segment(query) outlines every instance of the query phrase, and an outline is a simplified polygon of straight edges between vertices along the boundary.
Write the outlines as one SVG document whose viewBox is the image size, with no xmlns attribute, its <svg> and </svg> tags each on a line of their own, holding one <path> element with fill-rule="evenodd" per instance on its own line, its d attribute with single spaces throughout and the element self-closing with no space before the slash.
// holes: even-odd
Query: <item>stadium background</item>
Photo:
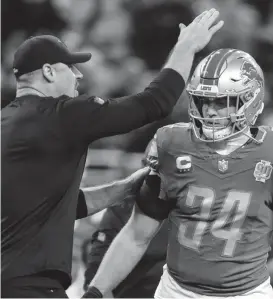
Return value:
<svg viewBox="0 0 273 299">
<path fill-rule="evenodd" d="M 194 64 L 214 49 L 227 47 L 241 49 L 250 53 L 262 67 L 265 75 L 266 85 L 265 108 L 263 116 L 259 120 L 259 124 L 273 124 L 273 1 L 268 0 L 115 0 L 3 0 L 1 9 L 2 23 L 1 68 L 1 108 L 7 105 L 15 96 L 15 81 L 12 71 L 13 54 L 23 40 L 30 36 L 41 34 L 54 34 L 63 40 L 71 49 L 92 51 L 92 60 L 79 68 L 85 76 L 80 85 L 80 92 L 105 98 L 121 96 L 141 91 L 151 80 L 162 66 L 178 35 L 178 24 L 181 22 L 187 25 L 197 14 L 207 8 L 215 7 L 219 10 L 225 22 L 224 28 L 214 37 L 212 41 L 196 58 Z M 172 115 L 164 120 L 145 127 L 128 134 L 101 139 L 90 146 L 82 186 L 95 185 L 125 176 L 140 167 L 144 149 L 158 127 L 175 122 L 188 120 L 187 111 L 187 96 L 183 93 Z M 73 263 L 73 284 L 68 291 L 70 297 L 80 296 L 82 292 L 82 275 L 84 270 L 82 260 L 84 241 L 90 238 L 101 218 L 102 212 L 92 217 L 76 222 L 75 233 Z"/>
</svg>

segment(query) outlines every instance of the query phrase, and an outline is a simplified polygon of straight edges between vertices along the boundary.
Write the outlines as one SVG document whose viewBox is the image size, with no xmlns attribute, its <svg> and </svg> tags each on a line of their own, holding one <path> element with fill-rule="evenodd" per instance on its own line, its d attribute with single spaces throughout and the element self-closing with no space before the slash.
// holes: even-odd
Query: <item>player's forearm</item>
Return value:
<svg viewBox="0 0 273 299">
<path fill-rule="evenodd" d="M 131 234 L 126 232 L 126 225 L 119 235 L 115 239 L 104 257 L 102 262 L 95 276 L 90 285 L 91 286 L 95 286 L 104 295 L 108 292 L 114 289 L 118 284 L 122 282 L 133 269 L 139 261 L 145 252 L 149 244 L 149 241 L 142 242 L 138 242 L 136 239 L 132 238 Z"/>
<path fill-rule="evenodd" d="M 89 216 L 94 214 L 108 207 L 121 201 L 125 198 L 126 194 L 125 185 L 120 183 L 122 182 L 120 181 L 117 181 L 107 184 L 92 187 L 82 188 L 82 190 L 84 193 L 88 211 Z"/>
<path fill-rule="evenodd" d="M 180 41 L 176 44 L 165 65 L 164 68 L 169 68 L 174 70 L 181 75 L 185 82 L 186 83 L 188 79 L 192 66 L 195 53 L 191 46 L 187 43 L 184 43 L 182 39 L 181 41 Z M 179 51 L 176 49 L 179 48 Z"/>
<path fill-rule="evenodd" d="M 107 229 L 104 231 L 105 230 L 100 230 L 95 233 L 95 239 L 92 243 L 92 246 L 90 251 L 88 255 L 88 263 L 86 267 L 85 275 L 85 286 L 88 286 L 94 277 L 101 263 L 104 256 L 116 235 L 117 235 L 117 231 L 112 229 L 111 230 Z M 98 240 L 98 235 L 103 234 L 105 238 L 105 240 L 101 241 L 102 240 Z M 105 213 L 104 216 L 105 218 Z M 94 234 L 93 237 L 94 239 Z"/>
</svg>

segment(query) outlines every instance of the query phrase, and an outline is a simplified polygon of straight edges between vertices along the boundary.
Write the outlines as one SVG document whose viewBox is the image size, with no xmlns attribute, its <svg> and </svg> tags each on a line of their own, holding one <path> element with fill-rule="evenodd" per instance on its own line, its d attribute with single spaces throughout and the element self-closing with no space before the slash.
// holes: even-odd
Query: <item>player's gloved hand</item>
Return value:
<svg viewBox="0 0 273 299">
<path fill-rule="evenodd" d="M 101 293 L 96 287 L 92 286 L 90 287 L 89 287 L 82 297 L 83 298 L 103 298 L 103 295 Z"/>
<path fill-rule="evenodd" d="M 179 24 L 180 30 L 180 34 L 178 40 L 177 47 L 180 43 L 184 45 L 187 44 L 195 53 L 201 50 L 208 44 L 212 37 L 223 25 L 224 21 L 215 22 L 219 16 L 219 12 L 215 8 L 205 11 L 196 17 L 186 28 L 184 24 Z"/>
</svg>

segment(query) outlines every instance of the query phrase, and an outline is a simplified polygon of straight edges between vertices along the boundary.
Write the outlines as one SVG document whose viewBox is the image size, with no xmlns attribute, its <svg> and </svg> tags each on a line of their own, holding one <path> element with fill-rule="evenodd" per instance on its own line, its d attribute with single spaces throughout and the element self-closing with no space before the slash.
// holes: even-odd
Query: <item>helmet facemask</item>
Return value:
<svg viewBox="0 0 273 299">
<path fill-rule="evenodd" d="M 242 104 L 239 96 L 233 97 L 229 96 L 215 97 L 210 97 L 198 96 L 190 94 L 189 114 L 193 122 L 194 126 L 194 130 L 197 137 L 203 141 L 212 142 L 224 140 L 238 132 L 239 122 L 242 127 L 243 115 L 236 115 Z M 213 101 L 226 101 L 227 116 L 221 117 L 204 117 L 203 112 L 203 106 L 208 100 Z M 235 113 L 230 111 L 230 110 L 234 111 L 231 107 L 231 101 L 233 107 L 235 106 Z"/>
<path fill-rule="evenodd" d="M 197 96 L 188 92 L 190 98 L 189 111 L 189 115 L 193 123 L 193 127 L 196 137 L 201 140 L 207 142 L 213 142 L 222 141 L 235 136 L 245 131 L 256 122 L 258 115 L 262 112 L 264 104 L 259 102 L 259 90 L 255 94 L 250 91 L 235 95 L 223 95 L 219 97 Z M 226 100 L 227 116 L 223 117 L 219 117 L 207 118 L 203 116 L 202 108 L 207 99 L 216 100 Z M 258 112 L 254 113 L 252 108 L 258 105 L 260 105 Z M 235 107 L 235 111 L 231 107 Z"/>
<path fill-rule="evenodd" d="M 197 138 L 205 142 L 215 142 L 225 140 L 235 136 L 241 133 L 247 135 L 250 127 L 254 125 L 258 116 L 263 111 L 264 83 L 262 70 L 251 56 L 245 52 L 233 49 L 221 49 L 212 53 L 201 61 L 195 70 L 186 89 L 190 99 L 189 106 L 189 115 L 193 123 L 193 129 Z M 203 112 L 203 105 L 211 100 L 216 101 L 217 108 L 215 114 L 211 112 L 210 117 L 204 117 Z M 218 117 L 218 113 L 222 108 L 226 108 L 226 114 L 222 117 Z M 249 133 L 249 138 L 253 138 Z"/>
</svg>

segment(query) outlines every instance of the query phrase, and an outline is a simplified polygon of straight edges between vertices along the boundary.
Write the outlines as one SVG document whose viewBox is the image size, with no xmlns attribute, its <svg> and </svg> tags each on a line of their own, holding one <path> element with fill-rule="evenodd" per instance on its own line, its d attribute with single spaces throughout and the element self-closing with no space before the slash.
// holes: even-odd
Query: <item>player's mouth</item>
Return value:
<svg viewBox="0 0 273 299">
<path fill-rule="evenodd" d="M 223 127 L 223 125 L 216 120 L 206 120 L 204 123 L 205 126 L 209 128 L 218 127 Z"/>
</svg>

